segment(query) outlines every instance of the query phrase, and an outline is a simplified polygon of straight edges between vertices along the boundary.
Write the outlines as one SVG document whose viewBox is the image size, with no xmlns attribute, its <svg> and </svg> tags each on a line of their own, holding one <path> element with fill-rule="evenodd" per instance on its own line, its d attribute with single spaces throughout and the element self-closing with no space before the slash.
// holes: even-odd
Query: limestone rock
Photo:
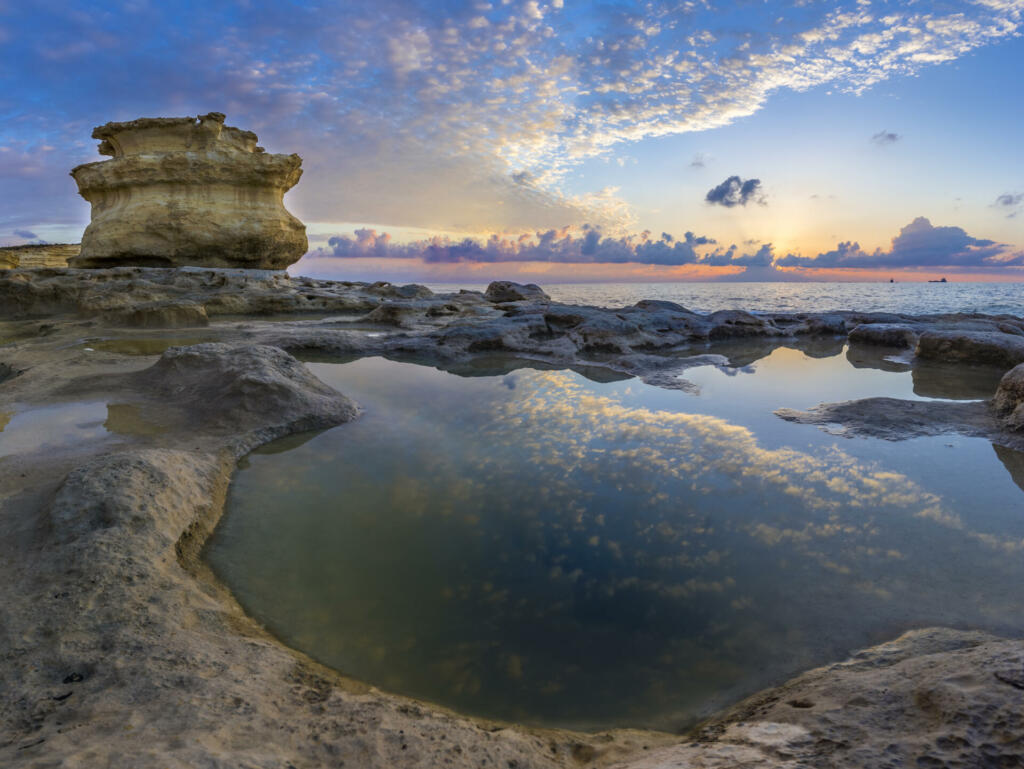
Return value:
<svg viewBox="0 0 1024 769">
<path fill-rule="evenodd" d="M 219 343 L 207 343 L 184 347 L 173 347 L 167 350 L 153 366 L 135 375 L 133 381 L 149 392 L 184 409 L 209 430 L 237 433 L 265 424 L 268 420 L 287 426 L 286 433 L 315 429 L 351 420 L 360 412 L 354 403 L 316 378 L 303 364 L 279 348 L 262 345 L 234 345 Z"/>
<path fill-rule="evenodd" d="M 882 323 L 865 323 L 857 326 L 849 332 L 849 338 L 851 342 L 901 348 L 912 348 L 917 344 L 918 334 L 909 325 Z"/>
<path fill-rule="evenodd" d="M 1016 335 L 998 331 L 953 331 L 927 331 L 921 335 L 916 348 L 916 355 L 922 358 L 952 362 L 1014 366 L 1024 361 L 1024 338 Z"/>
<path fill-rule="evenodd" d="M 122 123 L 108 123 L 95 129 L 92 137 L 101 140 L 99 151 L 113 159 L 78 166 L 71 171 L 82 196 L 92 204 L 92 219 L 82 238 L 81 254 L 70 260 L 70 266 L 88 268 L 130 265 L 162 267 L 193 266 L 283 269 L 301 258 L 308 248 L 304 225 L 284 208 L 283 195 L 301 178 L 300 156 L 265 154 L 254 133 L 224 125 L 224 115 L 216 112 L 194 118 L 144 118 Z"/>
<path fill-rule="evenodd" d="M 993 401 L 993 408 L 1002 418 L 1005 424 L 1013 429 L 1018 430 L 1024 428 L 1024 364 L 1016 366 L 1003 376 Z"/>
<path fill-rule="evenodd" d="M 486 298 L 495 303 L 500 303 L 530 300 L 550 301 L 550 297 L 536 284 L 521 284 L 510 281 L 496 281 L 489 284 L 485 292 Z"/>
<path fill-rule="evenodd" d="M 18 246 L 0 247 L 0 269 L 25 268 L 29 269 L 55 267 L 66 267 L 70 259 L 78 255 L 80 248 L 80 244 L 31 244 Z"/>
</svg>

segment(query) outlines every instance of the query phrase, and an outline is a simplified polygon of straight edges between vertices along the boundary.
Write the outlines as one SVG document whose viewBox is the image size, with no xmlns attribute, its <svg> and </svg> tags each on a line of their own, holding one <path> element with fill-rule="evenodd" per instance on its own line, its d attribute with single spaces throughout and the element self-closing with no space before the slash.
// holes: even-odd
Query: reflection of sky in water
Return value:
<svg viewBox="0 0 1024 769">
<path fill-rule="evenodd" d="M 131 404 L 108 404 L 101 402 L 79 402 L 45 406 L 26 406 L 14 411 L 0 412 L 0 457 L 17 454 L 60 449 L 100 440 L 112 434 L 141 436 L 158 434 L 165 431 L 163 427 L 145 418 L 138 406 Z"/>
<path fill-rule="evenodd" d="M 518 720 L 589 727 L 615 725 L 682 726 L 709 709 L 912 626 L 938 624 L 980 626 L 1011 633 L 1024 620 L 1016 589 L 1024 575 L 1024 498 L 1007 470 L 1019 466 L 978 439 L 922 439 L 900 444 L 840 438 L 769 416 L 775 407 L 867 395 L 914 396 L 912 374 L 855 369 L 843 356 L 816 360 L 782 349 L 733 377 L 711 369 L 687 372 L 703 389 L 701 397 L 655 389 L 633 380 L 599 385 L 571 372 L 519 370 L 500 376 L 464 379 L 426 367 L 370 359 L 342 366 L 314 363 L 316 374 L 364 404 L 361 420 L 312 437 L 294 438 L 252 455 L 232 486 L 227 513 L 209 548 L 211 562 L 250 610 L 291 643 L 345 673 L 472 712 Z"/>
</svg>

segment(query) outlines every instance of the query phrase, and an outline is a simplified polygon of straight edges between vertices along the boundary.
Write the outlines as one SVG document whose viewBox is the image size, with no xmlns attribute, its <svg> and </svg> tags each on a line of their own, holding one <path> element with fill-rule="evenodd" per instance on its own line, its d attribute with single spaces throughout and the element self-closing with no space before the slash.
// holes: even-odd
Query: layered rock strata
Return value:
<svg viewBox="0 0 1024 769">
<path fill-rule="evenodd" d="M 113 159 L 78 166 L 71 171 L 82 196 L 92 204 L 91 223 L 84 232 L 80 254 L 70 260 L 72 267 L 91 268 L 130 265 L 161 267 L 200 266 L 282 270 L 299 259 L 308 248 L 304 225 L 284 208 L 283 195 L 297 183 L 302 173 L 299 155 L 266 154 L 254 133 L 224 125 L 224 114 L 213 112 L 194 118 L 142 118 L 127 122 L 110 122 L 93 130 L 92 137 L 101 140 L 99 152 Z"/>
<path fill-rule="evenodd" d="M 78 255 L 80 251 L 80 244 L 34 244 L 17 246 L 0 247 L 0 269 L 25 268 L 33 269 L 49 267 L 56 268 L 66 267 L 70 259 Z"/>
</svg>

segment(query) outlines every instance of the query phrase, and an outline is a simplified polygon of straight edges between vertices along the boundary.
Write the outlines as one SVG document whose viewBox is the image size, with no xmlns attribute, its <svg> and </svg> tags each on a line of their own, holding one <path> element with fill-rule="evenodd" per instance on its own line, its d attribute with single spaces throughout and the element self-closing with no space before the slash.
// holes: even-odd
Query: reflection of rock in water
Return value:
<svg viewBox="0 0 1024 769">
<path fill-rule="evenodd" d="M 900 348 L 875 345 L 867 345 L 849 344 L 846 355 L 847 359 L 854 368 L 863 369 L 874 369 L 890 372 L 901 373 L 910 370 L 911 366 L 909 362 L 897 357 L 906 355 L 907 350 Z"/>
<path fill-rule="evenodd" d="M 1004 371 L 998 367 L 939 364 L 926 361 L 916 361 L 912 370 L 913 390 L 915 394 L 925 397 L 960 400 L 965 399 L 989 399 L 995 394 Z"/>
<path fill-rule="evenodd" d="M 14 412 L 0 412 L 0 432 L 3 432 L 4 429 L 10 421 L 14 414 Z"/>
<path fill-rule="evenodd" d="M 1024 452 L 1008 448 L 997 444 L 992 444 L 997 456 L 1010 475 L 1016 485 L 1024 491 Z"/>
</svg>

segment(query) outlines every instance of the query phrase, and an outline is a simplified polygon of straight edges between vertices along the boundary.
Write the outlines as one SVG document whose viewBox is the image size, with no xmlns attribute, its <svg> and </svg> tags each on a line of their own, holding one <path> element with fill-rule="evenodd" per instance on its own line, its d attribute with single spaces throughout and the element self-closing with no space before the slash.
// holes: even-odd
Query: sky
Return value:
<svg viewBox="0 0 1024 769">
<path fill-rule="evenodd" d="M 102 3 L 0 0 L 0 245 L 78 241 L 90 215 L 67 172 L 75 165 L 100 160 L 90 131 L 106 121 L 225 112 L 228 124 L 256 131 L 269 152 L 300 153 L 305 175 L 284 202 L 307 226 L 311 250 L 291 271 L 326 277 L 444 282 L 638 280 L 920 280 L 944 276 L 960 280 L 1024 280 L 1024 0 L 976 0 L 965 2 L 671 1 L 477 0 L 346 0 L 342 2 L 135 0 Z"/>
</svg>

